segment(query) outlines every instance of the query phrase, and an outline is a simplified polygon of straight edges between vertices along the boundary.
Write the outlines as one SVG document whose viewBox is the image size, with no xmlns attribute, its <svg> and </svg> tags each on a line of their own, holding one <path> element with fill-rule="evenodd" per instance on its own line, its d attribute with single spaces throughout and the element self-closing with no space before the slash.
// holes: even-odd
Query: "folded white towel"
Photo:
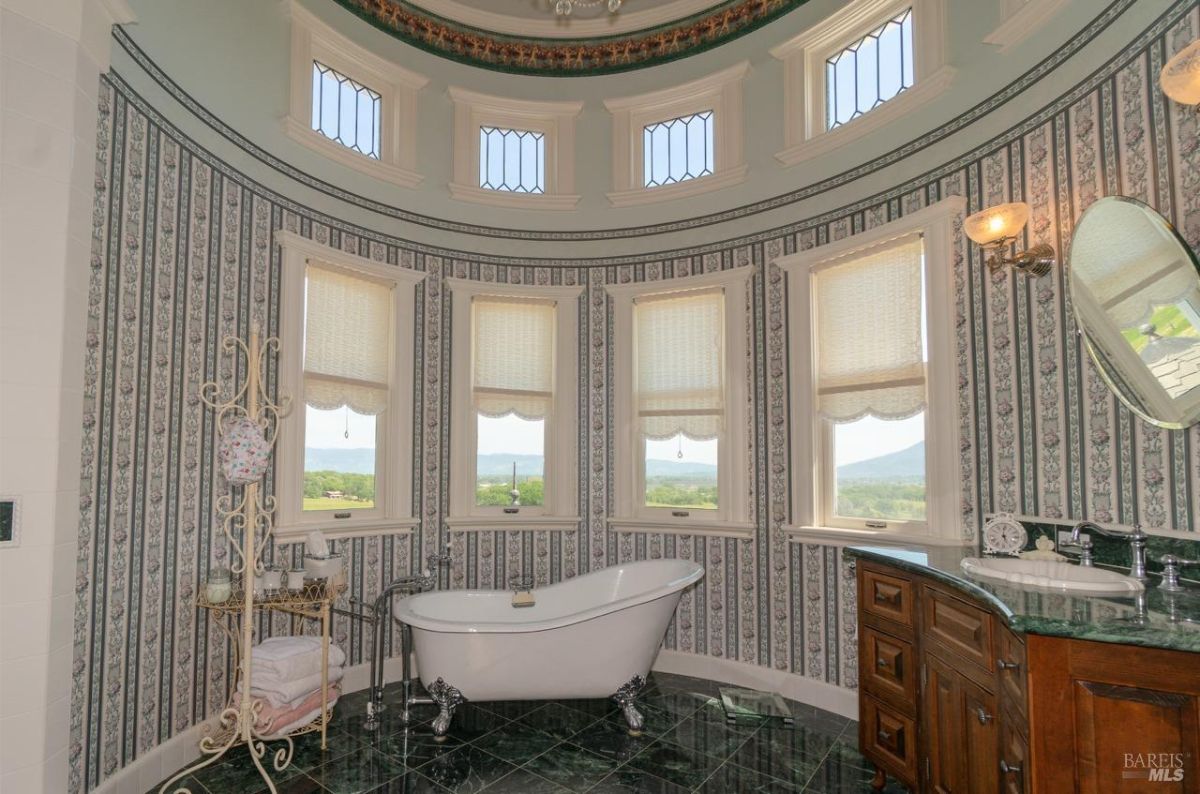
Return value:
<svg viewBox="0 0 1200 794">
<path fill-rule="evenodd" d="M 259 677 L 252 672 L 250 691 L 252 696 L 265 698 L 271 705 L 280 706 L 293 704 L 321 688 L 321 672 L 299 679 L 283 681 L 267 677 Z M 330 684 L 340 681 L 344 674 L 344 667 L 330 667 L 328 680 Z"/>
<path fill-rule="evenodd" d="M 276 661 L 299 655 L 307 654 L 320 651 L 322 641 L 320 637 L 310 636 L 280 636 L 265 639 L 253 648 L 254 661 Z"/>
<path fill-rule="evenodd" d="M 312 650 L 278 659 L 260 658 L 256 647 L 252 661 L 252 675 L 255 681 L 261 678 L 265 680 L 283 682 L 303 678 L 320 673 L 322 665 L 320 643 Z M 345 653 L 332 643 L 329 647 L 328 661 L 330 669 L 343 666 L 345 659 Z"/>
</svg>

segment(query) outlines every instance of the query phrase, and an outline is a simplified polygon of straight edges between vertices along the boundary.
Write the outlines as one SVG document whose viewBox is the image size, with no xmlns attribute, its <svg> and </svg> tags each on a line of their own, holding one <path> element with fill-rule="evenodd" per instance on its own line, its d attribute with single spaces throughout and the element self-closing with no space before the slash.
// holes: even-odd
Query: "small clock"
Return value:
<svg viewBox="0 0 1200 794">
<path fill-rule="evenodd" d="M 984 551 L 990 553 L 995 553 L 1015 555 L 1023 549 L 1027 542 L 1027 534 L 1024 526 L 1010 514 L 1004 513 L 998 513 L 986 521 L 983 529 Z"/>
</svg>

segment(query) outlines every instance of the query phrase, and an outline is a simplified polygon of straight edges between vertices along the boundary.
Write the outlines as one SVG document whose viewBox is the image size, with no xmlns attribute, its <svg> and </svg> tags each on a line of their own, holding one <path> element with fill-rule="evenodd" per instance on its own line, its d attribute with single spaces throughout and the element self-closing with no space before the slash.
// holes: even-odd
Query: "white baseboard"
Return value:
<svg viewBox="0 0 1200 794">
<path fill-rule="evenodd" d="M 191 727 L 172 737 L 122 768 L 94 789 L 94 794 L 142 794 L 199 755 L 198 744 L 203 734 L 201 724 Z M 343 691 L 347 693 L 368 688 L 370 676 L 369 664 L 360 664 L 346 668 L 343 680 Z M 399 680 L 402 668 L 400 656 L 384 661 L 384 682 Z"/>
<path fill-rule="evenodd" d="M 775 692 L 787 698 L 801 702 L 853 719 L 858 717 L 858 697 L 855 691 L 799 675 L 766 667 L 715 657 L 662 649 L 651 669 L 658 671 L 714 680 L 745 687 Z"/>
</svg>

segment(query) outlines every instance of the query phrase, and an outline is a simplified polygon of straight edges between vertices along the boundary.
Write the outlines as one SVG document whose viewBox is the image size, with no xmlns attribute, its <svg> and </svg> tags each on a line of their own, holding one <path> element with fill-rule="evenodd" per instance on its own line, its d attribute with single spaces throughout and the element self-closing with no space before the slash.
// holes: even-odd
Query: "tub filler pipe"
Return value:
<svg viewBox="0 0 1200 794">
<path fill-rule="evenodd" d="M 374 645 L 370 661 L 369 686 L 369 697 L 362 726 L 364 730 L 373 731 L 380 727 L 379 715 L 385 712 L 383 670 L 386 627 L 390 624 L 392 599 L 399 594 L 411 595 L 437 587 L 437 574 L 433 572 L 450 561 L 449 554 L 431 554 L 427 556 L 428 567 L 423 574 L 400 577 L 386 586 L 369 606 L 352 597 L 350 601 L 353 610 L 333 609 L 334 612 L 372 625 Z M 435 704 L 432 698 L 414 694 L 411 667 L 412 641 L 411 630 L 407 624 L 400 623 L 402 654 L 401 707 L 400 721 L 404 724 L 410 722 L 412 705 Z"/>
</svg>

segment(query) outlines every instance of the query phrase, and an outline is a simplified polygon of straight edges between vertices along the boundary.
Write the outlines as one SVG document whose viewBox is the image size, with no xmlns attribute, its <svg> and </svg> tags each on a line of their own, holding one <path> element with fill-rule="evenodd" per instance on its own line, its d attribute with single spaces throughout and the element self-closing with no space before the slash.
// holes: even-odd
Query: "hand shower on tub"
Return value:
<svg viewBox="0 0 1200 794">
<path fill-rule="evenodd" d="M 385 650 L 385 630 L 390 621 L 392 600 L 397 595 L 402 593 L 409 595 L 436 588 L 440 567 L 451 563 L 450 553 L 439 554 L 429 554 L 426 558 L 428 568 L 420 575 L 403 576 L 389 583 L 377 596 L 372 606 L 361 605 L 371 612 L 367 615 L 360 610 L 353 612 L 341 610 L 337 611 L 372 624 L 374 631 L 374 642 L 370 665 L 370 697 L 366 706 L 366 718 L 363 724 L 364 730 L 373 731 L 380 727 L 379 715 L 387 710 L 384 701 L 383 667 Z M 434 703 L 430 698 L 414 696 L 412 692 L 411 653 L 411 630 L 407 624 L 401 624 L 402 668 L 402 705 L 401 722 L 408 724 L 410 717 L 410 706 Z M 350 603 L 360 606 L 355 598 Z"/>
</svg>

